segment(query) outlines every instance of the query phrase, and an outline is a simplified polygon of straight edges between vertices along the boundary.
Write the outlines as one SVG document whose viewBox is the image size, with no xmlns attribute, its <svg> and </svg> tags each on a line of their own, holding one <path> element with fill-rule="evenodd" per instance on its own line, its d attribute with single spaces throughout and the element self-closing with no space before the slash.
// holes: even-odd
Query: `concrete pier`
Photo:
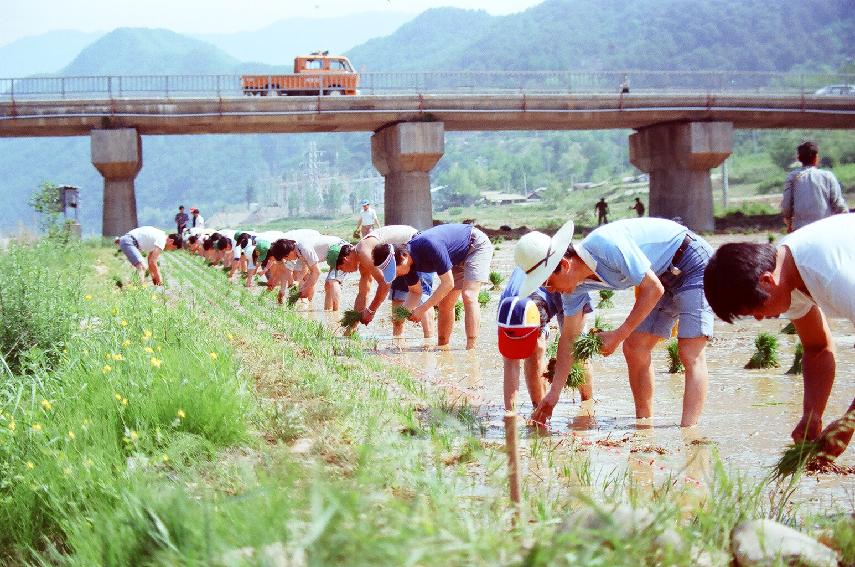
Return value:
<svg viewBox="0 0 855 567">
<path fill-rule="evenodd" d="M 91 131 L 91 161 L 104 178 L 102 234 L 108 237 L 120 236 L 138 226 L 134 184 L 135 178 L 142 166 L 142 147 L 141 138 L 137 130 L 132 128 Z"/>
<path fill-rule="evenodd" d="M 732 150 L 732 124 L 728 122 L 683 122 L 656 125 L 641 129 L 629 137 L 630 162 L 641 170 L 650 174 L 649 216 L 666 218 L 681 217 L 686 225 L 694 231 L 712 231 L 714 227 L 712 191 L 710 177 L 710 169 L 719 165 L 729 156 Z"/>
<path fill-rule="evenodd" d="M 422 230 L 433 226 L 429 172 L 444 154 L 444 125 L 440 122 L 412 122 L 394 124 L 378 131 L 371 137 L 372 162 L 381 175 L 385 177 L 385 224 L 406 224 Z"/>
</svg>

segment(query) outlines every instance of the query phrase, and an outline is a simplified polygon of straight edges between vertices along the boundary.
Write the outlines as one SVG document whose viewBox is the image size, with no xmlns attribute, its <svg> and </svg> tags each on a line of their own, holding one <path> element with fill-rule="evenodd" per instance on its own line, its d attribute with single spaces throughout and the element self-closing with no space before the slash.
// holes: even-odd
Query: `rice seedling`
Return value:
<svg viewBox="0 0 855 567">
<path fill-rule="evenodd" d="M 398 305 L 393 307 L 392 312 L 392 316 L 393 320 L 398 321 L 406 321 L 412 315 L 412 311 L 402 305 Z"/>
<path fill-rule="evenodd" d="M 605 321 L 600 315 L 596 315 L 594 320 L 593 329 L 600 331 L 612 330 L 613 325 Z"/>
<path fill-rule="evenodd" d="M 769 244 L 770 244 L 774 243 L 777 237 L 778 236 L 773 233 L 767 233 L 767 239 Z"/>
<path fill-rule="evenodd" d="M 290 288 L 288 294 L 287 301 L 287 305 L 291 306 L 295 305 L 300 298 L 301 294 L 300 287 L 295 285 Z"/>
<path fill-rule="evenodd" d="M 478 302 L 482 308 L 486 306 L 489 302 L 491 298 L 489 292 L 485 290 L 481 290 L 478 295 Z"/>
<path fill-rule="evenodd" d="M 569 372 L 567 381 L 565 384 L 565 389 L 577 389 L 586 383 L 585 366 L 583 362 L 575 360 Z M 546 369 L 542 376 L 551 384 L 553 382 L 556 363 L 556 357 L 551 357 L 548 362 Z"/>
<path fill-rule="evenodd" d="M 497 290 L 503 281 L 504 279 L 500 273 L 496 271 L 491 271 L 489 275 L 489 280 L 492 285 L 492 290 Z"/>
<path fill-rule="evenodd" d="M 606 309 L 613 308 L 614 304 L 612 298 L 614 295 L 614 290 L 604 289 L 599 291 L 600 302 L 596 305 L 598 309 Z"/>
<path fill-rule="evenodd" d="M 786 374 L 793 375 L 802 374 L 803 370 L 802 363 L 803 354 L 804 350 L 801 342 L 797 343 L 794 355 L 794 360 L 792 366 L 786 372 Z"/>
<path fill-rule="evenodd" d="M 461 318 L 463 314 L 464 308 L 462 301 L 459 301 L 455 304 L 454 309 L 454 320 L 458 322 Z"/>
<path fill-rule="evenodd" d="M 758 335 L 755 340 L 755 351 L 748 363 L 745 366 L 746 369 L 757 369 L 779 367 L 780 365 L 778 358 L 778 342 L 776 337 L 769 333 L 763 332 Z"/>
<path fill-rule="evenodd" d="M 574 360 L 583 361 L 590 359 L 594 354 L 599 354 L 602 347 L 602 340 L 597 333 L 597 329 L 593 328 L 587 333 L 581 334 L 576 340 L 574 344 Z"/>
<path fill-rule="evenodd" d="M 796 330 L 791 320 L 787 325 L 781 329 L 780 333 L 783 334 L 792 335 L 796 334 Z"/>
<path fill-rule="evenodd" d="M 772 480 L 782 479 L 793 475 L 802 470 L 819 455 L 822 444 L 818 439 L 813 441 L 804 441 L 795 443 L 788 446 L 779 460 L 773 468 L 772 476 Z"/>
<path fill-rule="evenodd" d="M 685 372 L 685 368 L 679 357 L 679 347 L 677 339 L 671 339 L 666 345 L 669 361 L 669 373 L 673 374 Z"/>
<path fill-rule="evenodd" d="M 346 310 L 343 314 L 340 324 L 341 327 L 348 328 L 353 326 L 361 321 L 361 312 L 356 310 Z"/>
</svg>

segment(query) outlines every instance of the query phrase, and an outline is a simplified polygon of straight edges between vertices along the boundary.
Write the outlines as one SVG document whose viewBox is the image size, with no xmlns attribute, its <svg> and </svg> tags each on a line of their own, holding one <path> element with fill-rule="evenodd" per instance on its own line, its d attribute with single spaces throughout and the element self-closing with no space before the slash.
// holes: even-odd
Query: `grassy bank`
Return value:
<svg viewBox="0 0 855 567">
<path fill-rule="evenodd" d="M 454 406 L 402 369 L 385 365 L 360 342 L 333 336 L 323 325 L 226 281 L 221 271 L 204 268 L 202 261 L 179 252 L 163 254 L 167 290 L 113 285 L 111 275 L 127 276 L 131 269 L 109 249 L 74 245 L 59 252 L 44 245 L 0 256 L 0 287 L 28 282 L 17 275 L 25 265 L 44 275 L 18 296 L 21 310 L 61 291 L 55 305 L 41 316 L 63 324 L 64 336 L 47 335 L 39 321 L 20 318 L 18 337 L 27 328 L 36 329 L 19 358 L 28 362 L 7 373 L 0 398 L 0 561 L 12 564 L 36 563 L 82 565 L 262 564 L 263 549 L 298 564 L 397 565 L 521 564 L 690 565 L 705 557 L 718 564 L 725 559 L 730 529 L 740 519 L 770 515 L 813 531 L 828 531 L 841 548 L 855 555 L 851 522 L 799 515 L 798 509 L 719 467 L 701 486 L 679 474 L 657 485 L 639 484 L 622 471 L 593 471 L 584 446 L 570 438 L 529 440 L 523 446 L 524 480 L 521 520 L 516 523 L 507 496 L 503 446 L 484 439 L 470 408 Z M 581 531 L 570 514 L 625 501 L 647 508 L 655 520 L 627 531 L 625 526 L 605 524 Z M 655 539 L 669 528 L 676 535 L 668 543 Z"/>
</svg>

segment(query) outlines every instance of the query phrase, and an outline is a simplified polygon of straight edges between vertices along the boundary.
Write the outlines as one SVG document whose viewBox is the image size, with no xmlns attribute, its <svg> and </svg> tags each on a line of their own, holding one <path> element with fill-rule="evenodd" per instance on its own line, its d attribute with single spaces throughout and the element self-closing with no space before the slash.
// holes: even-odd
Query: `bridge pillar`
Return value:
<svg viewBox="0 0 855 567">
<path fill-rule="evenodd" d="M 732 150 L 732 122 L 688 122 L 661 124 L 641 129 L 629 137 L 630 162 L 650 176 L 649 212 L 651 216 L 666 218 L 681 217 L 688 227 L 696 231 L 712 231 L 714 227 L 712 190 L 710 178 L 710 169 L 719 165 L 729 156 Z"/>
<path fill-rule="evenodd" d="M 444 154 L 444 125 L 440 122 L 420 122 L 418 123 L 398 123 L 378 131 L 371 137 L 372 162 L 381 175 L 385 176 L 385 224 L 407 224 L 421 230 L 433 227 L 432 206 L 429 172 Z"/>
<path fill-rule="evenodd" d="M 134 184 L 134 180 L 142 165 L 142 145 L 140 136 L 136 129 L 127 129 L 91 130 L 91 161 L 104 178 L 102 225 L 102 235 L 115 237 L 123 235 L 138 225 Z"/>
</svg>

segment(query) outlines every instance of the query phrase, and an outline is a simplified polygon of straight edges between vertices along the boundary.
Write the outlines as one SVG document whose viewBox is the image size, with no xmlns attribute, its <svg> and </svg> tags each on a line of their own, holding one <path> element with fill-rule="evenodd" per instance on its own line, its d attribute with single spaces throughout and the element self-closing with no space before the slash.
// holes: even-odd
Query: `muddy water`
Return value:
<svg viewBox="0 0 855 567">
<path fill-rule="evenodd" d="M 595 476 L 625 470 L 637 480 L 653 480 L 673 475 L 687 483 L 703 484 L 710 474 L 710 462 L 716 451 L 727 466 L 757 478 L 765 476 L 789 440 L 790 432 L 801 416 L 802 377 L 783 374 L 792 364 L 796 336 L 777 334 L 787 321 L 779 320 L 756 321 L 751 318 L 730 326 L 716 320 L 715 334 L 706 352 L 710 371 L 708 396 L 700 425 L 690 429 L 679 428 L 683 389 L 683 374 L 669 375 L 665 344 L 654 350 L 654 365 L 657 370 L 654 417 L 650 422 L 636 422 L 626 368 L 621 352 L 606 358 L 596 356 L 592 363 L 594 402 L 581 404 L 577 393 L 566 391 L 554 412 L 550 427 L 552 436 L 563 437 L 588 450 Z M 375 345 L 379 356 L 410 369 L 423 380 L 445 389 L 453 398 L 465 399 L 479 411 L 487 438 L 503 439 L 502 362 L 498 354 L 495 321 L 499 291 L 491 291 L 491 301 L 483 311 L 478 349 L 466 352 L 463 322 L 457 322 L 449 350 L 425 349 L 420 327 L 408 323 L 403 340 L 393 343 L 388 312 L 369 327 L 360 327 L 361 335 Z M 847 321 L 831 320 L 837 348 L 837 376 L 826 414 L 826 421 L 841 416 L 855 394 L 855 330 Z M 805 505 L 825 508 L 828 504 L 851 512 L 855 498 L 855 476 L 818 475 L 802 480 L 797 498 Z M 781 369 L 743 370 L 754 349 L 754 338 L 762 331 L 776 333 L 779 340 Z M 633 301 L 632 290 L 615 293 L 615 308 L 596 311 L 608 321 L 618 325 L 628 313 Z M 513 242 L 500 244 L 493 261 L 493 268 L 506 276 L 512 269 Z M 306 315 L 336 326 L 341 314 L 322 313 L 322 297 L 318 296 Z M 523 382 L 518 397 L 520 415 L 530 415 L 532 407 Z M 344 284 L 344 309 L 352 305 L 357 280 L 353 277 Z M 855 465 L 855 443 L 837 462 L 849 466 Z M 746 237 L 712 237 L 713 245 Z"/>
</svg>

